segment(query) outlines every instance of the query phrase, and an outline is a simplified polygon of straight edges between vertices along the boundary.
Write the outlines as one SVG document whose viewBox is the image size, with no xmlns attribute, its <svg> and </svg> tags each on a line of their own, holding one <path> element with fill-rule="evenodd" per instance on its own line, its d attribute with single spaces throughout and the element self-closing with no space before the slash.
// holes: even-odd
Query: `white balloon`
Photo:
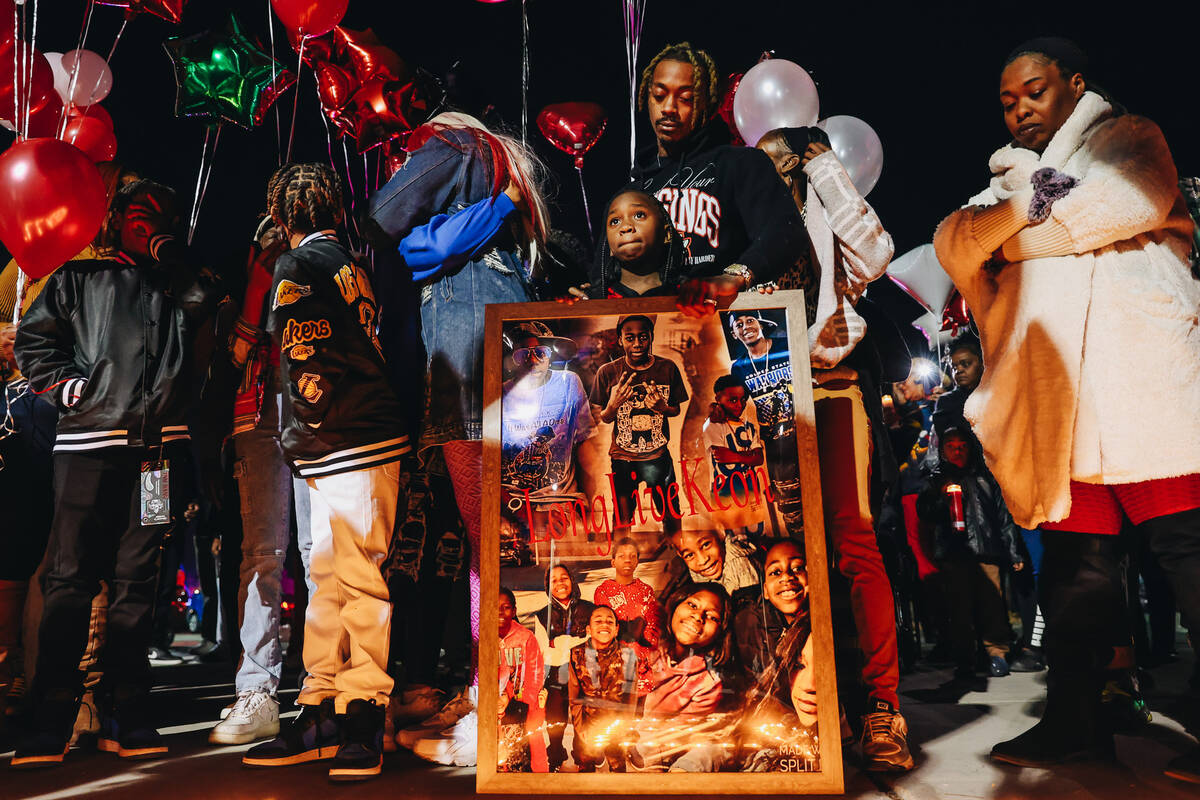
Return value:
<svg viewBox="0 0 1200 800">
<path fill-rule="evenodd" d="M 876 132 L 864 120 L 848 115 L 835 115 L 819 122 L 817 126 L 828 133 L 832 149 L 846 170 L 859 193 L 864 197 L 874 188 L 882 172 L 883 161 L 882 144 Z"/>
<path fill-rule="evenodd" d="M 928 341 L 931 349 L 935 349 L 949 342 L 952 337 L 950 332 L 941 330 L 943 320 L 941 315 L 929 311 L 911 323 L 913 327 L 918 328 Z"/>
<path fill-rule="evenodd" d="M 943 312 L 954 289 L 953 283 L 937 259 L 934 247 L 930 242 L 911 250 L 892 261 L 887 270 L 888 274 L 915 299 L 933 313 L 939 315 Z"/>
<path fill-rule="evenodd" d="M 106 98 L 111 90 L 113 82 L 112 72 L 104 58 L 95 52 L 87 50 L 71 50 L 61 56 L 61 67 L 69 78 L 69 96 L 63 96 L 64 103 L 71 103 L 81 106 L 89 106 Z"/>
<path fill-rule="evenodd" d="M 813 126 L 819 117 L 819 102 L 816 86 L 807 72 L 797 64 L 783 59 L 769 59 L 754 66 L 742 77 L 734 97 L 733 109 L 735 122 L 741 136 L 749 146 L 755 146 L 765 133 L 775 128 Z"/>
<path fill-rule="evenodd" d="M 46 58 L 51 68 L 54 81 L 54 87 L 56 91 L 66 105 L 68 101 L 68 89 L 70 77 L 62 65 L 63 54 L 56 52 L 47 52 L 43 54 Z"/>
</svg>

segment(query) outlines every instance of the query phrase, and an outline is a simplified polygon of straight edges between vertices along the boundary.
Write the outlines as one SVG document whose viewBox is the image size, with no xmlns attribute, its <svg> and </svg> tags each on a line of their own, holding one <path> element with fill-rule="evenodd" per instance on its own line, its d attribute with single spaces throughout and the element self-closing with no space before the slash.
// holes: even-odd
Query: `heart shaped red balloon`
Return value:
<svg viewBox="0 0 1200 800">
<path fill-rule="evenodd" d="M 318 63 L 315 69 L 319 98 L 323 109 L 330 119 L 336 122 L 341 111 L 359 87 L 359 82 L 342 67 L 329 63 Z"/>
<path fill-rule="evenodd" d="M 96 167 L 82 151 L 66 143 L 52 138 L 38 138 L 16 143 L 0 155 L 0 207 L 6 210 L 0 217 L 0 237 L 23 271 L 33 279 L 42 278 L 80 252 L 96 235 L 106 214 L 107 202 L 105 187 Z"/>
<path fill-rule="evenodd" d="M 596 143 L 604 132 L 607 122 L 607 117 L 603 108 L 598 104 L 589 102 L 569 102 L 550 105 L 544 108 L 537 117 L 538 128 L 546 139 L 557 148 L 566 153 L 575 157 L 575 167 L 582 169 L 583 157 Z"/>
</svg>

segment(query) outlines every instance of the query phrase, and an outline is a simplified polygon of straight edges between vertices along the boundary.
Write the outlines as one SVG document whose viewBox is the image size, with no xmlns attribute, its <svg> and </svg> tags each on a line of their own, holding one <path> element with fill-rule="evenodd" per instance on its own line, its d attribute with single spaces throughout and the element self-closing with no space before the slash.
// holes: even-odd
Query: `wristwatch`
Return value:
<svg viewBox="0 0 1200 800">
<path fill-rule="evenodd" d="M 751 287 L 754 283 L 754 275 L 751 269 L 745 265 L 736 263 L 728 266 L 723 270 L 723 274 L 742 278 L 745 282 L 742 288 L 747 289 Z"/>
</svg>

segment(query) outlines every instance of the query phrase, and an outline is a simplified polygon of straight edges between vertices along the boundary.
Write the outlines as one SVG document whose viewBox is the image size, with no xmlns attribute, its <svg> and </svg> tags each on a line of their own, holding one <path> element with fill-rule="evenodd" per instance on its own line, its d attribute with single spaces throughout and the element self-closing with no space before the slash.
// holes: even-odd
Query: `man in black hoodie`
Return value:
<svg viewBox="0 0 1200 800">
<path fill-rule="evenodd" d="M 643 71 L 638 105 L 647 108 L 657 143 L 638 155 L 633 185 L 659 198 L 683 240 L 687 252 L 678 301 L 685 314 L 698 316 L 715 310 L 717 300 L 771 280 L 794 263 L 808 243 L 800 215 L 766 155 L 750 147 L 731 147 L 729 130 L 716 112 L 719 100 L 719 74 L 710 56 L 686 42 L 665 47 Z"/>
</svg>

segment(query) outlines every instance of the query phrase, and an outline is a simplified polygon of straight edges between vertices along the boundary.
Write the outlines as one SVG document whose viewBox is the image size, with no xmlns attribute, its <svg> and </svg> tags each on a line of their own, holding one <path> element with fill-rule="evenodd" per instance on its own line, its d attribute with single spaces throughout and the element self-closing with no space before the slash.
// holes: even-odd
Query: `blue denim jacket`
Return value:
<svg viewBox="0 0 1200 800">
<path fill-rule="evenodd" d="M 411 154 L 406 162 L 385 185 L 370 198 L 367 216 L 368 235 L 379 250 L 385 245 L 393 247 L 418 226 L 427 223 L 437 214 L 452 214 L 491 196 L 493 185 L 485 158 L 480 157 L 474 137 L 467 131 L 446 128 L 438 133 L 455 144 L 450 144 L 435 136 Z M 506 228 L 502 228 L 488 248 L 481 248 L 468 264 L 477 266 L 483 264 L 502 272 L 512 270 L 527 279 L 527 274 L 515 241 Z"/>
</svg>

